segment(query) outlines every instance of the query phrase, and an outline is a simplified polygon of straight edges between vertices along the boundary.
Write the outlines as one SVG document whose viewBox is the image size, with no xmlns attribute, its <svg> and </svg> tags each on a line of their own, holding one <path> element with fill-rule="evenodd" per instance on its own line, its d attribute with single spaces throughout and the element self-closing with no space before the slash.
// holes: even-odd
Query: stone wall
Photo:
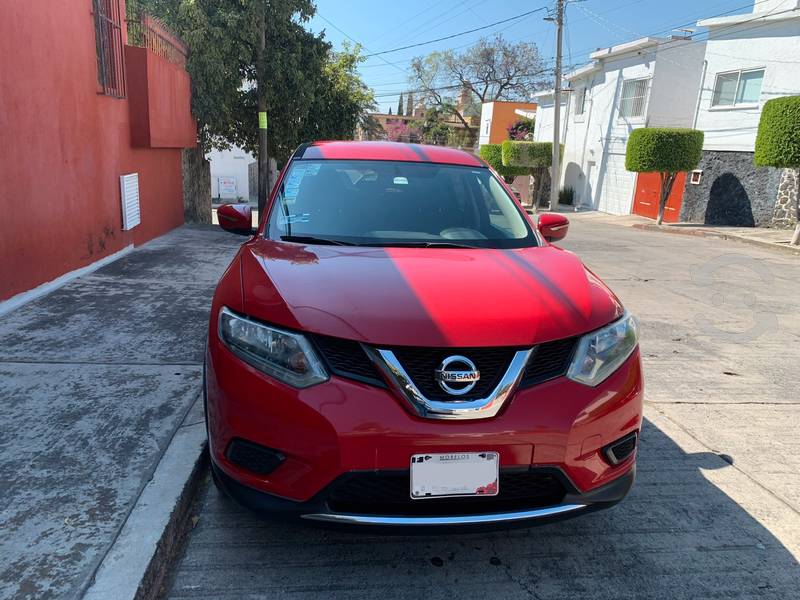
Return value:
<svg viewBox="0 0 800 600">
<path fill-rule="evenodd" d="M 781 174 L 781 169 L 755 167 L 752 152 L 704 151 L 699 168 L 703 171 L 700 184 L 692 184 L 687 176 L 680 219 L 685 222 L 697 222 L 713 225 L 740 226 L 771 226 Z"/>
<path fill-rule="evenodd" d="M 794 228 L 797 222 L 797 216 L 798 196 L 800 193 L 800 169 L 783 169 L 782 172 L 778 190 L 778 195 L 773 214 L 772 223 L 772 227 L 780 229 L 790 229 Z"/>
<path fill-rule="evenodd" d="M 205 158 L 201 148 L 197 147 L 182 150 L 183 199 L 184 209 L 184 219 L 186 223 L 204 223 L 209 225 L 212 221 L 210 164 Z"/>
</svg>

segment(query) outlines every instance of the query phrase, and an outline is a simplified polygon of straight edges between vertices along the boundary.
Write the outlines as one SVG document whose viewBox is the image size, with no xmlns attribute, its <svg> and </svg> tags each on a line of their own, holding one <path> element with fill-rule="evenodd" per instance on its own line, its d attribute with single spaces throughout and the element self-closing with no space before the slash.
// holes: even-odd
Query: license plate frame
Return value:
<svg viewBox="0 0 800 600">
<path fill-rule="evenodd" d="M 412 500 L 495 496 L 499 494 L 499 453 L 491 451 L 476 452 L 430 453 L 412 455 L 410 461 L 410 496 Z"/>
</svg>

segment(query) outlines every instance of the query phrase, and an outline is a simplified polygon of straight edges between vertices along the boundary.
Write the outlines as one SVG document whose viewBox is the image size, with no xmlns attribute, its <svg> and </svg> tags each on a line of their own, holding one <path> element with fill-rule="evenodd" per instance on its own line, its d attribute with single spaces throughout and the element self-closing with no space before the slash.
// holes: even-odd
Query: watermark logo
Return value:
<svg viewBox="0 0 800 600">
<path fill-rule="evenodd" d="M 693 317 L 698 333 L 737 343 L 755 340 L 765 334 L 776 331 L 778 327 L 777 316 L 765 301 L 769 300 L 771 287 L 774 281 L 774 275 L 765 263 L 748 256 L 739 254 L 725 254 L 709 260 L 692 274 L 692 280 L 696 285 L 707 288 L 710 295 L 710 303 L 715 309 L 714 314 L 698 314 Z M 738 317 L 744 310 L 749 316 L 750 325 L 742 329 L 723 317 L 734 315 Z M 752 291 L 757 285 L 760 298 Z"/>
</svg>

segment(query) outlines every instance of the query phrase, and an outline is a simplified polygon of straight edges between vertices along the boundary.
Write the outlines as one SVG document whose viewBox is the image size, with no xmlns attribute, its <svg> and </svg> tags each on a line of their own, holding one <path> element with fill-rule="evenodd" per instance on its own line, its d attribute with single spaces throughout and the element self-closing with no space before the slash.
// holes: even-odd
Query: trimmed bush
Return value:
<svg viewBox="0 0 800 600">
<path fill-rule="evenodd" d="M 678 128 L 642 128 L 633 130 L 630 135 L 627 144 L 625 166 L 627 170 L 635 172 L 650 172 L 675 173 L 695 169 L 701 159 L 704 135 L 702 131 Z"/>
<path fill-rule="evenodd" d="M 502 161 L 504 165 L 529 169 L 546 168 L 552 165 L 552 142 L 534 142 L 507 140 L 502 143 Z M 563 157 L 563 145 L 561 145 L 560 151 Z"/>
<path fill-rule="evenodd" d="M 666 204 L 678 172 L 693 170 L 698 165 L 702 157 L 702 150 L 704 135 L 702 131 L 678 128 L 643 128 L 633 130 L 628 139 L 626 151 L 625 166 L 628 171 L 639 172 L 658 172 L 661 176 L 661 186 L 657 224 L 661 225 Z"/>
<path fill-rule="evenodd" d="M 485 144 L 480 147 L 479 152 L 480 157 L 502 177 L 508 182 L 517 176 L 525 175 L 529 174 L 529 169 L 518 167 L 512 167 L 504 165 L 502 159 L 502 150 L 500 144 Z"/>
<path fill-rule="evenodd" d="M 780 168 L 800 168 L 800 96 L 788 96 L 769 100 L 764 105 L 760 119 L 755 145 L 754 159 L 757 166 L 770 166 Z"/>
</svg>

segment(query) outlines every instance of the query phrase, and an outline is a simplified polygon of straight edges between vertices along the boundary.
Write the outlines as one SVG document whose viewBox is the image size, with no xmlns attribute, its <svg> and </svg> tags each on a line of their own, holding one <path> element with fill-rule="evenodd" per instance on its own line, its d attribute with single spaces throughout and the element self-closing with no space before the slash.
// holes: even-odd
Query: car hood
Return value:
<svg viewBox="0 0 800 600">
<path fill-rule="evenodd" d="M 494 346 L 525 346 L 584 333 L 605 325 L 624 313 L 615 295 L 573 254 L 553 246 L 514 249 L 387 248 L 304 245 L 255 238 L 242 248 L 241 261 L 244 309 L 250 316 L 285 327 L 380 345 L 409 345 L 465 347 Z"/>
</svg>

